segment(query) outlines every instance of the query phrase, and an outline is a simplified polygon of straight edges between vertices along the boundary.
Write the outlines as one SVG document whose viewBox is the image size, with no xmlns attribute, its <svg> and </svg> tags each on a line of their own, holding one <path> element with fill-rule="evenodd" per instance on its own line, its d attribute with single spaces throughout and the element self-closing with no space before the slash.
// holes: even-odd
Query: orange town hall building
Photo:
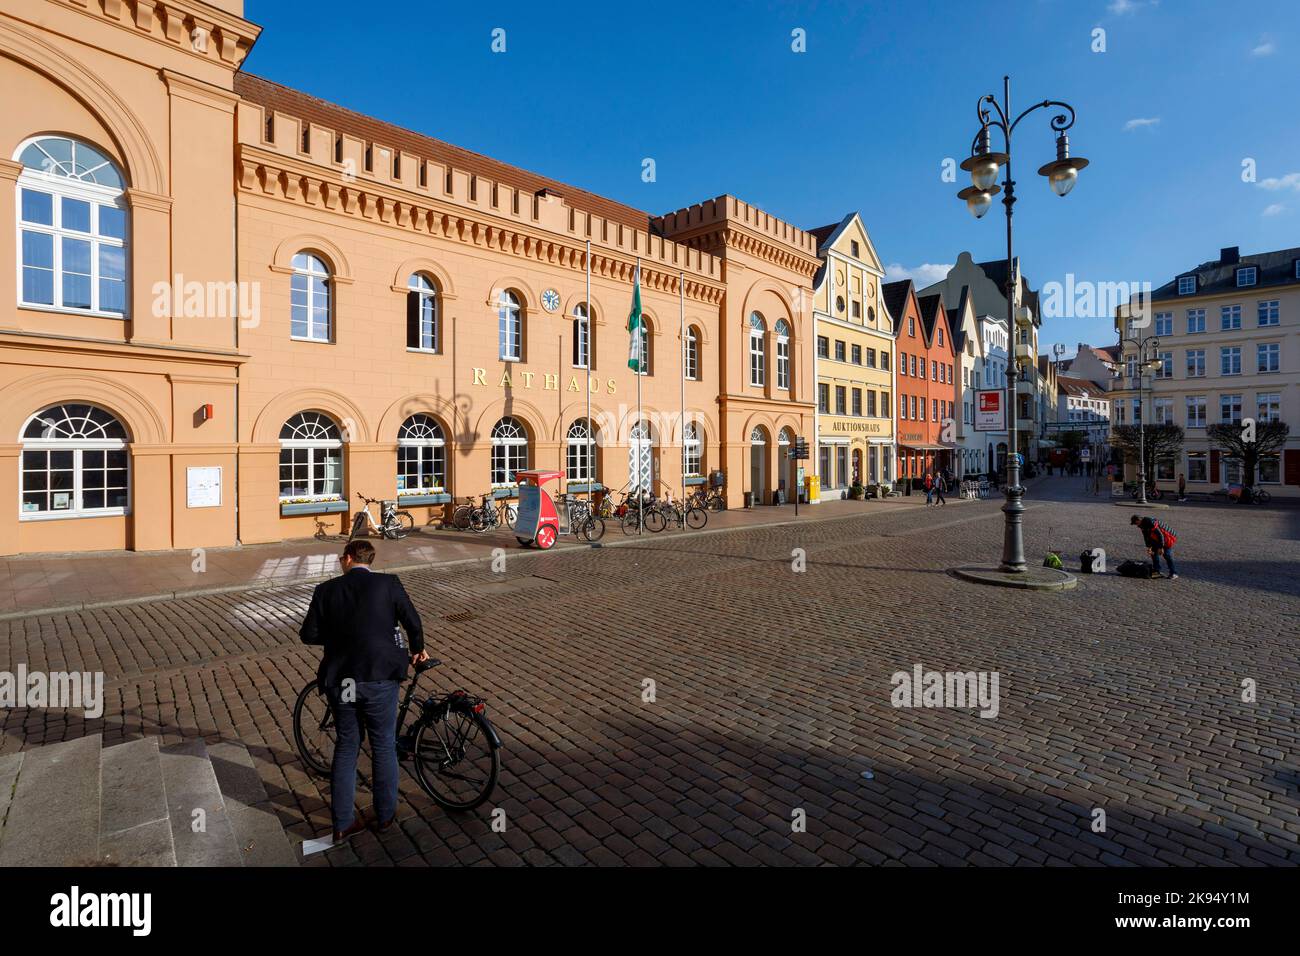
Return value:
<svg viewBox="0 0 1300 956">
<path fill-rule="evenodd" d="M 421 520 L 437 520 L 453 498 L 511 489 L 515 471 L 534 466 L 564 471 L 569 488 L 626 488 L 636 476 L 673 493 L 722 470 L 732 504 L 747 491 L 766 501 L 792 476 L 783 453 L 796 437 L 815 437 L 811 281 L 819 264 L 814 237 L 729 195 L 658 217 L 336 106 L 239 70 L 260 29 L 242 17 L 242 0 L 0 0 L 0 220 L 15 224 L 0 235 L 0 299 L 0 488 L 11 505 L 0 509 L 0 553 L 185 548 L 274 541 L 345 529 L 358 497 L 397 498 Z M 639 263 L 649 362 L 640 377 L 629 369 L 626 323 Z"/>
</svg>

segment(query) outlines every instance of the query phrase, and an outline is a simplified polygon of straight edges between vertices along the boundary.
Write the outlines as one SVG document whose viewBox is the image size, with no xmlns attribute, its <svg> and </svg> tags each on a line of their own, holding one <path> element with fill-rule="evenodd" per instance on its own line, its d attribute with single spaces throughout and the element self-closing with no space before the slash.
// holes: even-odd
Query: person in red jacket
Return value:
<svg viewBox="0 0 1300 956">
<path fill-rule="evenodd" d="M 1178 578 L 1172 554 L 1172 548 L 1177 540 L 1176 534 L 1156 519 L 1149 517 L 1144 517 L 1134 514 L 1129 523 L 1138 527 L 1143 537 L 1147 552 L 1151 557 L 1153 577 L 1160 575 L 1159 564 L 1162 554 L 1169 573 L 1168 577 L 1172 580 Z"/>
<path fill-rule="evenodd" d="M 933 504 L 934 477 L 931 471 L 926 471 L 924 478 L 924 486 L 926 494 L 926 506 Z"/>
</svg>

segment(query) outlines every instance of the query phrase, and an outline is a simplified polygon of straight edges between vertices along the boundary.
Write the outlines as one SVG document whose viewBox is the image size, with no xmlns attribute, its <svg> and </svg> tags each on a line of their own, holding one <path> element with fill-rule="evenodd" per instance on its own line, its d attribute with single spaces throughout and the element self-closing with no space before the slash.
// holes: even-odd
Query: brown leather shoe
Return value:
<svg viewBox="0 0 1300 956">
<path fill-rule="evenodd" d="M 357 814 L 353 823 L 348 828 L 343 831 L 333 831 L 333 840 L 334 844 L 339 844 L 347 840 L 366 829 L 366 822 L 361 814 Z"/>
<path fill-rule="evenodd" d="M 377 825 L 375 830 L 379 833 L 385 833 L 394 827 L 396 820 L 395 815 L 388 820 Z"/>
</svg>

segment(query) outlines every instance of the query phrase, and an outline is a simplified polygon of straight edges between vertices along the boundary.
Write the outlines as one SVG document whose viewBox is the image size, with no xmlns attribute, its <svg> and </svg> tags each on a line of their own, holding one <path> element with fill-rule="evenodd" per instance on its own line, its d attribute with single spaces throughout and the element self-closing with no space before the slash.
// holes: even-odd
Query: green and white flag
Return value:
<svg viewBox="0 0 1300 956">
<path fill-rule="evenodd" d="M 644 349 L 645 341 L 640 289 L 640 270 L 638 262 L 634 276 L 634 291 L 631 309 L 628 320 L 627 328 L 630 334 L 628 366 L 635 372 L 640 373 L 645 362 Z"/>
</svg>

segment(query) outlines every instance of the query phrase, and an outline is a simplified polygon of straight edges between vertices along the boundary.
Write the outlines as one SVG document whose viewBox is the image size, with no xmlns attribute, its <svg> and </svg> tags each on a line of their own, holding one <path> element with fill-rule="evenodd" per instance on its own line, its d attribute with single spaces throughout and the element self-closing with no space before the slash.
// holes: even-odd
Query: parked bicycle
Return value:
<svg viewBox="0 0 1300 956">
<path fill-rule="evenodd" d="M 593 511 L 587 500 L 570 495 L 563 495 L 560 502 L 567 511 L 567 528 L 575 536 L 594 543 L 603 537 L 606 526 L 605 520 Z"/>
<path fill-rule="evenodd" d="M 411 713 L 418 677 L 442 663 L 434 658 L 417 664 L 396 716 L 398 758 L 409 766 L 420 786 L 439 806 L 451 811 L 469 811 L 479 806 L 490 797 L 499 777 L 501 741 L 485 713 L 485 700 L 461 690 L 425 698 Z M 324 777 L 330 774 L 338 735 L 330 700 L 314 679 L 300 691 L 293 712 L 293 732 L 299 754 L 308 770 Z"/>
<path fill-rule="evenodd" d="M 414 518 L 409 512 L 397 510 L 397 503 L 393 500 L 381 501 L 367 498 L 358 491 L 357 495 L 362 501 L 364 506 L 355 514 L 348 540 L 350 541 L 365 534 L 369 531 L 389 539 L 402 539 L 414 530 L 415 523 Z M 369 509 L 371 504 L 381 504 L 381 518 L 377 524 Z"/>
<path fill-rule="evenodd" d="M 467 496 L 464 504 L 458 506 L 453 514 L 452 526 L 458 530 L 471 530 L 477 532 L 482 532 L 504 526 L 514 531 L 518 513 L 517 506 L 505 499 L 497 500 L 489 493 L 479 496 L 479 504 L 474 503 L 474 496 Z"/>
<path fill-rule="evenodd" d="M 1271 494 L 1266 490 L 1257 486 L 1252 486 L 1246 500 L 1253 504 L 1267 504 L 1271 499 Z M 1241 485 L 1232 485 L 1228 487 L 1227 495 L 1230 501 L 1241 503 L 1246 491 L 1245 487 Z"/>
<path fill-rule="evenodd" d="M 708 515 L 705 509 L 688 501 L 684 507 L 670 500 L 656 502 L 645 511 L 645 527 L 652 532 L 656 533 L 665 529 L 670 524 L 675 524 L 678 529 L 688 527 L 695 530 L 703 528 L 707 523 Z"/>
</svg>

